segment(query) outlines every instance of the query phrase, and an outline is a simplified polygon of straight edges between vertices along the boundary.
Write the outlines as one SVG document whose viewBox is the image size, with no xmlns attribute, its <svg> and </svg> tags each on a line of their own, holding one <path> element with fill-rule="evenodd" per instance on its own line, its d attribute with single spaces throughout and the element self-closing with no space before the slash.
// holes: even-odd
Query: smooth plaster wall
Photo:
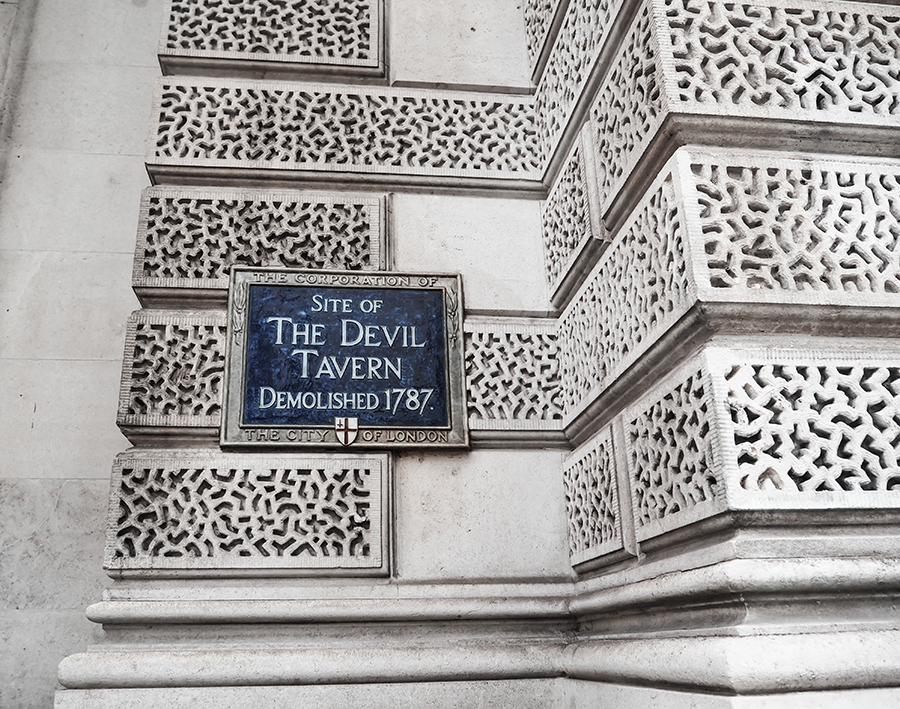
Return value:
<svg viewBox="0 0 900 709">
<path fill-rule="evenodd" d="M 531 87 L 521 0 L 389 0 L 387 4 L 389 74 L 392 83 L 404 85 L 442 84 L 454 88 L 480 87 L 529 92 Z"/>
<path fill-rule="evenodd" d="M 7 73 L 5 165 L 0 182 L 0 402 L 0 433 L 3 441 L 0 467 L 0 707 L 51 708 L 58 664 L 65 655 L 84 650 L 102 631 L 85 619 L 84 608 L 99 599 L 107 580 L 101 566 L 111 458 L 128 444 L 114 425 L 126 316 L 137 304 L 129 285 L 140 192 L 148 183 L 142 163 L 154 77 L 158 75 L 155 47 L 162 18 L 162 0 L 22 0 L 18 7 L 0 3 L 0 29 L 9 26 L 14 35 Z M 10 11 L 18 9 L 16 27 L 10 27 Z"/>
</svg>

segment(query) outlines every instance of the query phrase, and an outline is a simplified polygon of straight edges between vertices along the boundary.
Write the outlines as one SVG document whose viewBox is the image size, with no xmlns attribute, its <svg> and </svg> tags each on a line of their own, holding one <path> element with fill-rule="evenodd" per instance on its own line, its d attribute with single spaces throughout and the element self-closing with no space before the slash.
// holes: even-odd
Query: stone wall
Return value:
<svg viewBox="0 0 900 709">
<path fill-rule="evenodd" d="M 898 498 L 898 228 L 900 16 L 892 5 L 776 0 L 737 5 L 709 0 L 529 0 L 525 2 L 229 2 L 190 0 L 97 7 L 75 20 L 53 0 L 22 1 L 11 46 L 8 155 L 0 208 L 11 317 L 3 353 L 15 440 L 8 475 L 14 578 L 4 616 L 11 642 L 52 661 L 87 644 L 80 606 L 106 634 L 60 664 L 57 707 L 162 706 L 220 702 L 240 707 L 274 703 L 550 706 L 808 707 L 897 701 Z M 227 272 L 234 264 L 461 273 L 463 281 L 466 388 L 471 451 L 326 455 L 320 452 L 232 453 L 218 447 L 225 345 Z M 49 677 L 10 668 L 10 702 L 47 706 Z M 157 54 L 164 76 L 154 80 L 148 26 L 161 29 Z M 104 523 L 109 586 L 100 596 L 100 544 Z M 37 576 L 58 558 L 61 589 Z M 49 546 L 36 530 L 48 528 L 61 541 Z M 87 396 L 105 376 L 110 391 Z M 116 41 L 95 40 L 102 25 Z"/>
<path fill-rule="evenodd" d="M 125 320 L 136 304 L 129 282 L 137 204 L 147 179 L 142 160 L 154 77 L 158 74 L 155 31 L 162 21 L 162 2 L 105 0 L 23 0 L 0 4 L 0 31 L 4 69 L 2 171 L 0 186 L 0 429 L 4 434 L 0 462 L 0 644 L 0 706 L 42 709 L 52 706 L 58 661 L 101 637 L 101 630 L 84 618 L 84 606 L 97 600 L 108 580 L 102 570 L 103 523 L 108 498 L 110 459 L 128 444 L 114 424 Z"/>
</svg>

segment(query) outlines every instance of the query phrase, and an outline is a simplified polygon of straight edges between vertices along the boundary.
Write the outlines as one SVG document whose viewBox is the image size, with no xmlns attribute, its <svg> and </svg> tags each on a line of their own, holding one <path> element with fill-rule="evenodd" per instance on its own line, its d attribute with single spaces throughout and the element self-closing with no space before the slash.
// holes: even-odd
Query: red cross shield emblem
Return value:
<svg viewBox="0 0 900 709">
<path fill-rule="evenodd" d="M 342 445 L 347 446 L 351 444 L 356 440 L 358 432 L 358 418 L 354 417 L 335 417 L 335 430 L 337 439 Z"/>
</svg>

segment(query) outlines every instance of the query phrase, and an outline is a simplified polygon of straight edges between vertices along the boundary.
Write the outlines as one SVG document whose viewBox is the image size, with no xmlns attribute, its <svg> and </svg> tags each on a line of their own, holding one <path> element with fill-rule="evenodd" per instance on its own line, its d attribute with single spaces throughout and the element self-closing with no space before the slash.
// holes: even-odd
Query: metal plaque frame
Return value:
<svg viewBox="0 0 900 709">
<path fill-rule="evenodd" d="M 462 286 L 460 275 L 386 272 L 333 271 L 246 267 L 232 268 L 229 290 L 226 358 L 220 445 L 224 448 L 258 448 L 375 449 L 468 447 L 464 351 Z M 400 290 L 408 292 L 442 293 L 443 373 L 446 396 L 446 420 L 437 425 L 412 425 L 408 422 L 368 425 L 350 412 L 325 424 L 321 421 L 310 423 L 318 414 L 303 415 L 301 407 L 289 420 L 275 423 L 247 421 L 247 379 L 258 376 L 258 370 L 249 371 L 248 355 L 251 338 L 251 294 L 274 293 L 280 288 L 285 288 L 284 295 L 295 298 L 304 289 L 342 290 L 355 289 L 367 292 Z M 391 395 L 385 392 L 385 405 L 390 411 Z M 281 322 L 277 322 L 279 345 L 282 337 Z M 437 302 L 434 296 L 424 296 L 433 303 Z M 256 285 L 265 287 L 256 291 L 250 291 Z"/>
</svg>

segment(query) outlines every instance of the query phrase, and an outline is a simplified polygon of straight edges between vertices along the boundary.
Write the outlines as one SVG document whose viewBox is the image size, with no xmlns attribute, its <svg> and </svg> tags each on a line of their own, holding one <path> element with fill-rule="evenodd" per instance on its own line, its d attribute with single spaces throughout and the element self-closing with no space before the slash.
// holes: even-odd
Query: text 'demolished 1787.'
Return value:
<svg viewBox="0 0 900 709">
<path fill-rule="evenodd" d="M 226 393 L 221 435 L 222 446 L 321 447 L 359 446 L 376 448 L 467 446 L 460 276 L 447 275 L 234 268 L 230 282 Z"/>
</svg>

